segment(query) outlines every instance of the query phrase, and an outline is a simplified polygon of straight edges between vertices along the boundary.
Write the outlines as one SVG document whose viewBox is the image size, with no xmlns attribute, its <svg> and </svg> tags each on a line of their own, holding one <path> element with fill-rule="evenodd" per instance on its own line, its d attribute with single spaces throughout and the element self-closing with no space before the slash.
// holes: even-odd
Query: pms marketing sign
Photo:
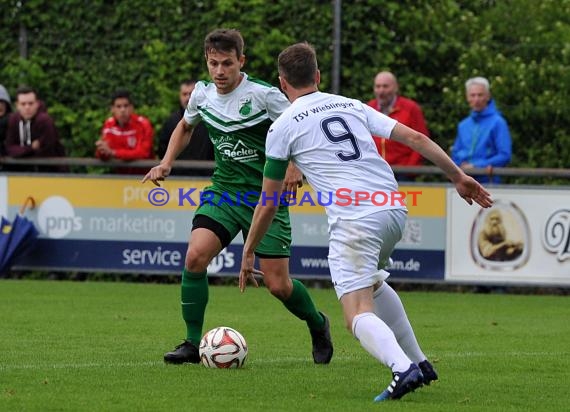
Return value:
<svg viewBox="0 0 570 412">
<path fill-rule="evenodd" d="M 138 177 L 73 175 L 69 176 L 9 176 L 0 181 L 0 190 L 6 191 L 6 212 L 14 216 L 25 197 L 32 196 L 36 202 L 36 208 L 26 213 L 40 231 L 39 241 L 33 252 L 18 262 L 19 267 L 25 268 L 120 272 L 177 274 L 182 270 L 193 217 L 200 200 L 200 192 L 211 182 L 204 180 L 168 179 L 160 189 L 149 183 L 142 185 Z M 446 221 L 446 188 L 410 186 L 400 188 L 402 192 L 414 192 L 413 202 L 408 201 L 409 216 L 404 235 L 393 255 L 394 264 L 388 269 L 394 278 L 411 279 L 443 279 L 445 271 Z M 293 240 L 292 254 L 290 262 L 291 273 L 296 277 L 329 278 L 327 218 L 317 196 L 306 187 L 298 193 L 297 200 L 290 208 Z M 213 260 L 207 271 L 212 274 L 233 275 L 239 273 L 243 240 L 240 235 Z"/>
</svg>

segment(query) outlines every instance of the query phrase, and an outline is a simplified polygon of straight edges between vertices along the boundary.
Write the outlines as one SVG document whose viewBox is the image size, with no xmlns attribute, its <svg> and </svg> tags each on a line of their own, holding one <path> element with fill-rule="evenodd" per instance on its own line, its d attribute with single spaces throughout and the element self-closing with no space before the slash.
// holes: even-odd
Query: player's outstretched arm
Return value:
<svg viewBox="0 0 570 412">
<path fill-rule="evenodd" d="M 159 165 L 152 168 L 143 178 L 141 182 L 152 181 L 156 186 L 160 186 L 159 181 L 163 181 L 171 172 L 173 162 L 189 143 L 192 135 L 193 127 L 185 122 L 183 118 L 182 118 L 177 125 L 172 134 L 165 154 Z"/>
<path fill-rule="evenodd" d="M 248 280 L 251 280 L 256 287 L 257 285 L 254 275 L 263 275 L 263 273 L 254 268 L 254 252 L 257 247 L 270 226 L 278 209 L 282 191 L 283 180 L 276 180 L 264 177 L 262 187 L 262 193 L 253 215 L 251 225 L 243 248 L 242 263 L 239 278 L 239 287 L 242 292 L 244 291 Z"/>
<path fill-rule="evenodd" d="M 473 178 L 465 174 L 437 144 L 426 136 L 398 122 L 392 131 L 391 138 L 410 147 L 432 162 L 444 171 L 447 176 L 455 185 L 458 194 L 468 203 L 472 205 L 473 201 L 485 208 L 492 206 L 493 202 L 489 193 Z"/>
<path fill-rule="evenodd" d="M 490 193 L 481 185 L 476 180 L 462 172 L 463 176 L 461 176 L 457 182 L 454 182 L 456 189 L 458 193 L 467 203 L 471 205 L 474 201 L 482 207 L 487 208 L 492 206 L 493 202 L 491 198 Z"/>
<path fill-rule="evenodd" d="M 194 127 L 188 123 L 187 124 L 183 117 L 178 123 L 171 135 L 167 149 L 161 163 L 171 165 L 179 155 L 186 147 L 189 143 L 191 139 L 192 134 Z"/>
<path fill-rule="evenodd" d="M 164 181 L 166 177 L 170 174 L 171 168 L 170 166 L 161 163 L 154 167 L 145 175 L 141 181 L 141 183 L 145 183 L 146 181 L 150 181 L 155 185 L 160 187 L 159 181 Z"/>
</svg>

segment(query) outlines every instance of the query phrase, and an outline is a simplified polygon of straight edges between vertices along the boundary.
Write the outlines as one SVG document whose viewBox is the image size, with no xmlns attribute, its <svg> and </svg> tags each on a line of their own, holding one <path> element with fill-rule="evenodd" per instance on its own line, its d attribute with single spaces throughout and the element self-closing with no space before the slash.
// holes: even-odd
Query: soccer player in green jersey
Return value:
<svg viewBox="0 0 570 412">
<path fill-rule="evenodd" d="M 207 201 L 203 201 L 196 211 L 182 275 L 181 294 L 182 313 L 187 329 L 186 339 L 171 352 L 165 353 L 164 360 L 168 363 L 196 363 L 200 361 L 198 353 L 208 296 L 207 266 L 234 238 L 240 231 L 247 236 L 258 196 L 261 190 L 265 160 L 265 140 L 270 124 L 291 105 L 278 88 L 250 77 L 241 70 L 245 61 L 243 39 L 239 31 L 231 29 L 217 29 L 207 35 L 204 44 L 204 51 L 211 82 L 200 81 L 196 85 L 183 117 L 173 132 L 166 153 L 160 164 L 152 168 L 142 179 L 143 183 L 149 180 L 156 184 L 167 177 L 177 156 L 189 144 L 194 126 L 201 120 L 205 123 L 214 146 L 216 167 L 212 179 L 212 185 L 206 188 Z M 333 350 L 328 317 L 317 310 L 308 292 L 301 282 L 290 279 L 288 270 L 291 239 L 291 230 L 287 206 L 281 206 L 272 226 L 255 251 L 264 274 L 264 282 L 271 293 L 280 300 L 290 312 L 307 323 L 312 340 L 312 355 L 315 363 L 326 364 L 331 361 Z M 294 192 L 302 183 L 302 174 L 292 164 L 284 181 L 284 190 Z M 257 194 L 249 201 L 244 201 L 242 195 L 247 192 Z"/>
</svg>

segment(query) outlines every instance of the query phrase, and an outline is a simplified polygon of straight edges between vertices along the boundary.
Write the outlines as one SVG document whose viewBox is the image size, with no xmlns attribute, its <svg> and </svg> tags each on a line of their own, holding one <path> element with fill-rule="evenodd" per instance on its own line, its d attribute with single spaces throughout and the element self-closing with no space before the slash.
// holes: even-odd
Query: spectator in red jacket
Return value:
<svg viewBox="0 0 570 412">
<path fill-rule="evenodd" d="M 22 86 L 17 89 L 15 102 L 16 112 L 10 114 L 6 134 L 5 147 L 7 156 L 18 158 L 31 158 L 60 157 L 65 156 L 65 150 L 59 139 L 59 135 L 54 122 L 39 99 L 36 90 L 27 86 Z M 65 166 L 11 166 L 9 170 L 24 171 L 66 171 Z"/>
<path fill-rule="evenodd" d="M 374 81 L 374 91 L 375 99 L 369 101 L 368 105 L 403 124 L 429 137 L 429 133 L 427 127 L 421 108 L 416 102 L 410 99 L 399 95 L 399 86 L 395 75 L 390 72 L 384 71 L 377 74 Z M 423 161 L 422 156 L 407 146 L 392 140 L 384 138 L 380 136 L 373 136 L 376 145 L 379 152 L 391 166 L 417 166 L 422 165 Z M 409 180 L 410 176 L 397 176 L 399 180 Z"/>
<path fill-rule="evenodd" d="M 128 160 L 153 159 L 153 138 L 154 132 L 151 122 L 145 117 L 134 113 L 134 104 L 129 92 L 125 90 L 118 90 L 112 95 L 111 104 L 111 110 L 112 116 L 104 122 L 100 139 L 95 143 L 96 149 L 96 156 L 102 160 L 117 159 Z M 124 173 L 137 173 L 139 170 L 129 169 L 118 170 Z"/>
</svg>

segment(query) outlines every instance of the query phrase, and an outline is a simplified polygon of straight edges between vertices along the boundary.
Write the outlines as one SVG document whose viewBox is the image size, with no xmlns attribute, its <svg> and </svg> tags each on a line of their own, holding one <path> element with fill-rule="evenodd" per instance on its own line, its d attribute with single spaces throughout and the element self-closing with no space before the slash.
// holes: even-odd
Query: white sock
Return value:
<svg viewBox="0 0 570 412">
<path fill-rule="evenodd" d="M 380 362 L 392 369 L 393 372 L 402 372 L 407 370 L 412 362 L 406 355 L 397 342 L 394 334 L 386 324 L 374 314 L 370 312 L 366 312 L 355 316 L 352 321 L 352 327 L 353 335 L 357 338 L 364 349 Z"/>
<path fill-rule="evenodd" d="M 375 314 L 387 324 L 393 332 L 400 346 L 411 360 L 417 364 L 427 359 L 422 351 L 418 343 L 401 301 L 398 295 L 386 282 L 382 282 L 381 287 L 374 292 L 373 297 L 375 309 Z"/>
</svg>

